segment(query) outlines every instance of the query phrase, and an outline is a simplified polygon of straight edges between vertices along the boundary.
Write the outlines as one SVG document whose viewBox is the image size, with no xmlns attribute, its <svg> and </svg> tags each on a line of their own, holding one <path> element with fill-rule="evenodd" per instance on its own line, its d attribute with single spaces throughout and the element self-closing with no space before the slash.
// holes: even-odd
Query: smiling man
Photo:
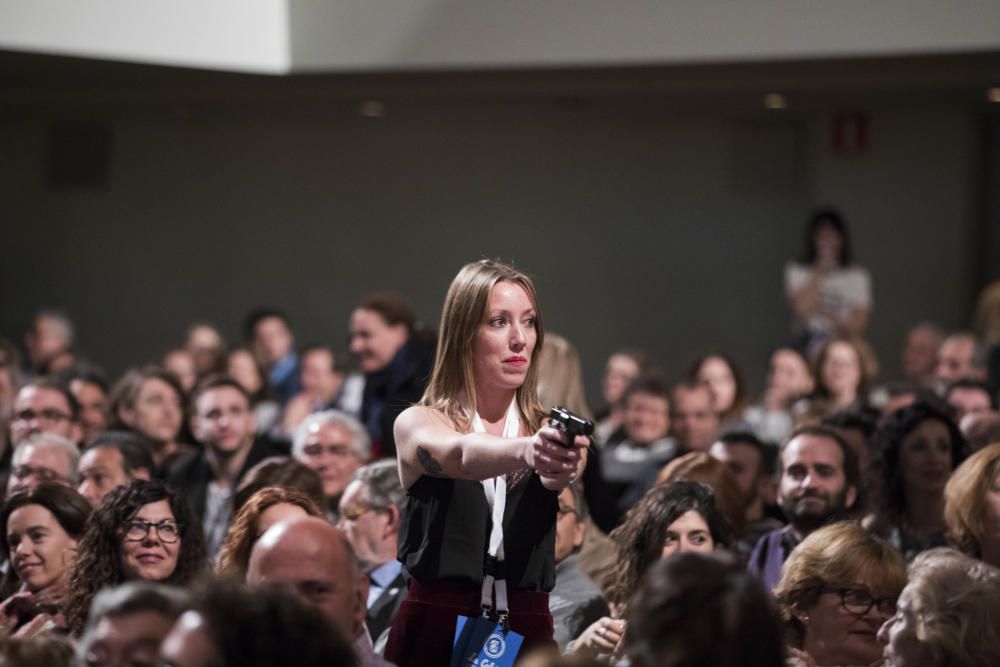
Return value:
<svg viewBox="0 0 1000 667">
<path fill-rule="evenodd" d="M 600 467 L 602 474 L 602 497 L 608 500 L 600 508 L 594 501 L 596 520 L 605 530 L 609 530 L 619 523 L 626 510 L 634 504 L 655 483 L 656 473 L 678 453 L 676 442 L 668 436 L 670 428 L 670 401 L 667 387 L 655 377 L 636 380 L 626 391 L 623 398 L 624 411 L 623 424 L 618 440 L 611 439 L 600 451 Z"/>
<path fill-rule="evenodd" d="M 788 526 L 764 534 L 758 541 L 750 557 L 748 568 L 760 575 L 767 589 L 771 590 L 781 577 L 781 567 L 791 550 L 809 534 L 829 523 L 844 518 L 858 504 L 860 474 L 855 453 L 838 432 L 827 426 L 805 426 L 796 430 L 782 448 L 780 458 L 782 468 L 778 496 L 779 503 L 789 522 Z"/>
</svg>

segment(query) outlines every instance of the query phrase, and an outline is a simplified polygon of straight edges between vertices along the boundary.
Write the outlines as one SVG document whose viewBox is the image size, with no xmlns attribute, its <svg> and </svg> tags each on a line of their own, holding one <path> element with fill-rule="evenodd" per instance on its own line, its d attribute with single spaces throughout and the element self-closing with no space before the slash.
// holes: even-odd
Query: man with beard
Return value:
<svg viewBox="0 0 1000 667">
<path fill-rule="evenodd" d="M 191 508 L 201 519 L 210 555 L 214 558 L 223 542 L 231 520 L 231 500 L 246 472 L 267 457 L 287 455 L 286 451 L 265 438 L 256 436 L 256 424 L 249 397 L 242 385 L 227 375 L 212 375 L 204 379 L 195 389 L 191 397 L 192 416 L 191 420 L 192 432 L 205 449 L 192 456 L 178 461 L 169 471 L 167 481 L 184 494 Z"/>
<path fill-rule="evenodd" d="M 781 567 L 790 552 L 810 533 L 828 523 L 847 517 L 852 509 L 859 506 L 860 473 L 855 453 L 838 432 L 827 426 L 811 425 L 802 427 L 794 431 L 781 450 L 781 472 L 778 501 L 790 525 L 765 534 L 758 540 L 749 559 L 748 568 L 759 575 L 769 591 L 781 579 Z"/>
</svg>

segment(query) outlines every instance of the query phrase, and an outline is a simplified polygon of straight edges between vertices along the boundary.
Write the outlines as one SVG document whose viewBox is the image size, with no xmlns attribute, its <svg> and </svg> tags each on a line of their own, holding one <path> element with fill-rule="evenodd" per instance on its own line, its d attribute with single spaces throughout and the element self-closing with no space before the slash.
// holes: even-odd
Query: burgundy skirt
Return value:
<svg viewBox="0 0 1000 667">
<path fill-rule="evenodd" d="M 384 654 L 385 659 L 401 667 L 449 667 L 451 651 L 458 615 L 476 618 L 482 614 L 480 601 L 481 591 L 473 586 L 442 581 L 423 583 L 411 579 L 408 596 L 401 605 L 391 628 Z M 522 656 L 539 647 L 557 648 L 552 617 L 549 610 L 547 593 L 530 591 L 513 591 L 508 593 L 511 629 L 526 638 L 518 655 Z"/>
</svg>

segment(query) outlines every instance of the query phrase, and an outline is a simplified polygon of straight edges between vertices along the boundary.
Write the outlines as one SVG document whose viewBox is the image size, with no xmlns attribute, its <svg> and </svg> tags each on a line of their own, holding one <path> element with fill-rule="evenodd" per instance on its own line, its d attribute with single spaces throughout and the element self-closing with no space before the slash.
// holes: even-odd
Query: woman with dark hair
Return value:
<svg viewBox="0 0 1000 667">
<path fill-rule="evenodd" d="M 66 615 L 68 626 L 73 634 L 79 634 L 84 627 L 90 604 L 100 589 L 133 580 L 143 580 L 185 586 L 207 569 L 206 549 L 201 525 L 182 497 L 159 481 L 136 480 L 109 493 L 88 523 L 79 544 L 77 560 L 70 579 L 70 592 Z"/>
<path fill-rule="evenodd" d="M 90 503 L 72 488 L 47 483 L 13 494 L 0 511 L 0 549 L 9 561 L 15 584 L 19 582 L 19 590 L 0 605 L 0 635 L 30 636 L 42 629 L 60 629 L 65 625 L 60 611 L 66 597 L 69 574 L 74 562 L 78 544 L 91 511 Z"/>
<path fill-rule="evenodd" d="M 628 628 L 623 645 L 633 667 L 651 667 L 683 665 L 702 665 L 716 667 L 783 667 L 784 651 L 780 624 L 772 602 L 758 579 L 731 560 L 699 554 L 686 553 L 675 555 L 651 565 L 629 607 Z"/>
<path fill-rule="evenodd" d="M 185 394 L 180 384 L 173 374 L 157 366 L 149 366 L 142 369 L 131 369 L 115 385 L 109 398 L 111 421 L 110 428 L 120 430 L 131 430 L 137 432 L 152 441 L 154 462 L 158 470 L 165 470 L 171 462 L 192 451 L 192 447 L 182 442 L 185 412 L 184 408 Z"/>
<path fill-rule="evenodd" d="M 689 369 L 687 375 L 689 381 L 693 383 L 701 383 L 708 386 L 713 398 L 713 407 L 719 418 L 721 430 L 725 430 L 742 422 L 743 412 L 747 406 L 747 396 L 743 376 L 733 359 L 728 355 L 721 353 L 710 353 L 697 358 Z"/>
<path fill-rule="evenodd" d="M 238 508 L 234 507 L 236 513 L 219 554 L 217 573 L 241 582 L 245 580 L 247 568 L 253 546 L 268 528 L 278 522 L 298 516 L 324 517 L 320 507 L 316 502 L 300 491 L 280 486 L 271 486 L 258 489 L 244 502 Z"/>
<path fill-rule="evenodd" d="M 328 621 L 314 605 L 304 603 L 292 593 L 283 589 L 264 587 L 252 591 L 228 582 L 211 582 L 194 592 L 191 608 L 180 617 L 161 645 L 160 653 L 163 665 L 211 665 L 217 667 L 272 667 L 276 665 L 292 665 L 296 667 L 353 667 L 359 663 L 349 643 L 333 630 Z"/>
<path fill-rule="evenodd" d="M 372 441 L 373 459 L 396 456 L 396 448 L 393 424 L 401 412 L 421 399 L 431 373 L 434 353 L 434 335 L 418 322 L 415 312 L 400 295 L 389 292 L 378 292 L 364 296 L 355 307 L 350 319 L 350 348 L 365 379 L 359 418 L 365 425 Z"/>
<path fill-rule="evenodd" d="M 719 548 L 729 548 L 732 540 L 730 525 L 715 505 L 715 496 L 710 486 L 692 481 L 677 481 L 672 483 L 655 486 L 626 514 L 622 524 L 609 535 L 617 547 L 618 557 L 608 587 L 608 597 L 613 617 L 604 617 L 590 626 L 569 648 L 570 652 L 588 655 L 602 654 L 615 655 L 620 653 L 625 624 L 621 619 L 644 574 L 655 561 L 680 552 L 709 553 Z"/>
<path fill-rule="evenodd" d="M 846 222 L 839 212 L 831 208 L 816 210 L 807 224 L 804 253 L 799 262 L 791 262 L 785 266 L 785 292 L 795 319 L 794 329 L 804 351 L 812 352 L 818 344 L 831 337 L 842 336 L 862 336 L 867 328 L 872 304 L 870 275 L 866 269 L 852 263 L 851 241 Z"/>
<path fill-rule="evenodd" d="M 451 283 L 442 312 L 441 333 L 433 374 L 421 402 L 403 412 L 395 423 L 401 483 L 408 496 L 401 520 L 398 554 L 410 582 L 409 593 L 394 621 L 385 652 L 387 660 L 412 666 L 448 664 L 458 616 L 481 617 L 484 605 L 524 639 L 524 652 L 538 645 L 555 645 L 548 596 L 555 579 L 554 549 L 558 506 L 557 493 L 576 479 L 585 463 L 586 437 L 580 436 L 567 444 L 565 433 L 542 423 L 545 413 L 538 399 L 538 355 L 543 344 L 544 332 L 533 281 L 521 271 L 497 261 L 485 260 L 465 265 Z"/>
<path fill-rule="evenodd" d="M 965 458 L 966 448 L 963 436 L 946 411 L 930 403 L 919 401 L 890 414 L 876 432 L 874 440 L 880 457 L 881 485 L 881 499 L 874 515 L 866 519 L 866 524 L 895 547 L 910 561 L 923 550 L 946 545 L 945 489 L 952 472 Z"/>
</svg>

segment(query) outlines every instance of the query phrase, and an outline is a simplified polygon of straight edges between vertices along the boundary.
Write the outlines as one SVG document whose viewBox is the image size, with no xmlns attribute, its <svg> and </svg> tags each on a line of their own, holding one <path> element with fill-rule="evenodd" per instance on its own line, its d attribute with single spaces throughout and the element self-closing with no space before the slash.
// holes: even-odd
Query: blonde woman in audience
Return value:
<svg viewBox="0 0 1000 667">
<path fill-rule="evenodd" d="M 909 569 L 909 581 L 899 597 L 897 613 L 882 625 L 878 638 L 886 645 L 884 653 L 886 667 L 994 667 L 1000 664 L 1000 571 L 951 549 L 938 548 L 920 554 Z"/>
<path fill-rule="evenodd" d="M 543 408 L 562 406 L 581 416 L 592 419 L 593 417 L 586 400 L 581 362 L 576 347 L 561 335 L 546 332 L 545 345 L 539 356 L 539 371 L 538 390 L 539 400 Z M 606 533 L 599 528 L 588 513 L 586 520 L 585 538 L 578 557 L 580 568 L 595 582 L 602 582 L 614 566 L 614 547 Z"/>
<path fill-rule="evenodd" d="M 782 577 L 773 593 L 785 623 L 791 656 L 789 664 L 798 667 L 870 665 L 880 660 L 883 648 L 875 635 L 884 622 L 896 613 L 896 602 L 906 582 L 906 563 L 896 550 L 855 523 L 841 522 L 814 531 L 794 549 L 782 569 Z"/>
<path fill-rule="evenodd" d="M 586 399 L 583 381 L 582 365 L 576 348 L 565 337 L 547 331 L 545 345 L 539 356 L 539 372 L 538 389 L 539 399 L 544 409 L 557 405 L 565 407 L 578 415 L 592 419 L 592 415 Z"/>
<path fill-rule="evenodd" d="M 944 515 L 949 542 L 962 552 L 996 567 L 1000 567 L 1000 443 L 995 443 L 973 454 L 957 468 L 948 481 L 944 491 L 945 502 Z"/>
</svg>

